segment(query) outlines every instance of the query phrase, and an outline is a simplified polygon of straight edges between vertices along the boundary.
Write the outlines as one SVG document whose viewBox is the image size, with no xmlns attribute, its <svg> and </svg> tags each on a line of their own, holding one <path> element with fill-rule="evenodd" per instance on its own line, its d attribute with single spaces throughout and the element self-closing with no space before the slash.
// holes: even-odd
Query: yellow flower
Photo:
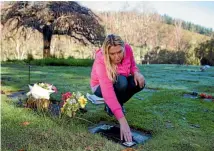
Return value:
<svg viewBox="0 0 214 151">
<path fill-rule="evenodd" d="M 87 100 L 83 97 L 85 96 L 81 96 L 78 100 L 79 104 L 80 104 L 81 108 L 84 108 L 87 103 Z"/>
<path fill-rule="evenodd" d="M 64 108 L 61 108 L 61 112 L 63 113 L 64 112 Z"/>
</svg>

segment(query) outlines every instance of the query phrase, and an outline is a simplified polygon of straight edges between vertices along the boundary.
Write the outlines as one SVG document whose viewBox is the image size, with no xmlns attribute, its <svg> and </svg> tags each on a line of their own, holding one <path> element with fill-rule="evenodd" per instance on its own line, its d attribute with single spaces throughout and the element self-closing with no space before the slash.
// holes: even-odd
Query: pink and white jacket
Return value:
<svg viewBox="0 0 214 151">
<path fill-rule="evenodd" d="M 96 55 L 94 63 L 92 68 L 90 84 L 91 88 L 96 87 L 99 85 L 100 85 L 102 92 L 103 97 L 106 103 L 114 114 L 117 119 L 119 119 L 123 117 L 124 116 L 121 106 L 118 101 L 113 87 L 113 82 L 108 78 L 104 61 L 104 57 L 101 49 L 99 49 L 96 53 Z M 125 50 L 124 57 L 121 63 L 117 65 L 117 72 L 120 76 L 121 75 L 128 77 L 131 73 L 133 76 L 134 72 L 138 71 L 138 67 L 137 67 L 133 56 L 133 52 L 131 47 L 129 44 L 125 44 Z"/>
</svg>

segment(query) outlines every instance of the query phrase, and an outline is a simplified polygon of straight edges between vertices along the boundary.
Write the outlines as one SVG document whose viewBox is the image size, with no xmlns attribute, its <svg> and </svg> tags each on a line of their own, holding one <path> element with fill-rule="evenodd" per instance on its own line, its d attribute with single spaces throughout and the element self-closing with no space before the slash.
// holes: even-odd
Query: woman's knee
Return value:
<svg viewBox="0 0 214 151">
<path fill-rule="evenodd" d="M 140 91 L 144 89 L 146 85 L 146 81 L 144 81 L 144 83 L 143 87 L 140 88 Z"/>
<path fill-rule="evenodd" d="M 117 81 L 115 82 L 114 87 L 119 91 L 125 91 L 126 90 L 128 86 L 128 82 L 126 77 L 121 75 L 118 75 L 117 77 Z"/>
<path fill-rule="evenodd" d="M 132 89 L 137 89 L 135 90 L 140 91 L 144 89 L 146 84 L 145 80 L 144 83 L 143 87 L 140 87 L 138 83 L 137 86 L 134 80 L 134 76 L 130 76 L 128 80 L 129 84 L 129 88 Z"/>
</svg>

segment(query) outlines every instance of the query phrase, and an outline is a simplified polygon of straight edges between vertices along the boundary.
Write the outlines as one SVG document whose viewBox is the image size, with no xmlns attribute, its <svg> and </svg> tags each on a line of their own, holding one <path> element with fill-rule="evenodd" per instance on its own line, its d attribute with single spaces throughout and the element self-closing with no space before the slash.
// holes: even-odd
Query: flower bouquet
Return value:
<svg viewBox="0 0 214 151">
<path fill-rule="evenodd" d="M 48 83 L 35 83 L 33 86 L 29 85 L 30 90 L 26 95 L 28 96 L 27 103 L 27 107 L 41 109 L 41 110 L 48 109 L 50 102 L 50 94 L 55 93 L 53 92 L 57 93 L 57 88 L 54 86 Z"/>
<path fill-rule="evenodd" d="M 200 98 L 211 99 L 214 97 L 212 95 L 208 95 L 204 93 L 201 93 L 200 96 Z"/>
<path fill-rule="evenodd" d="M 61 113 L 66 115 L 70 117 L 75 117 L 77 111 L 81 109 L 84 109 L 87 103 L 87 99 L 85 99 L 84 94 L 83 96 L 80 92 L 76 92 L 70 93 L 72 92 L 67 92 L 63 94 L 62 95 L 61 112 Z"/>
</svg>

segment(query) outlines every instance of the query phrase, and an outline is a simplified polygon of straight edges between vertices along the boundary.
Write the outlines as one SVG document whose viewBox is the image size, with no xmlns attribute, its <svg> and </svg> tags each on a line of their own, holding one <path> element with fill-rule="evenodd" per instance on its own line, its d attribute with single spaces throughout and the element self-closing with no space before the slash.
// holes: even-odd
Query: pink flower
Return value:
<svg viewBox="0 0 214 151">
<path fill-rule="evenodd" d="M 201 98 L 206 98 L 207 97 L 206 94 L 202 93 L 200 95 Z"/>
<path fill-rule="evenodd" d="M 54 86 L 52 86 L 52 90 L 56 91 L 54 92 L 57 93 L 58 92 L 57 88 Z"/>
<path fill-rule="evenodd" d="M 68 98 L 72 96 L 73 95 L 69 92 L 65 92 L 67 93 L 62 94 L 62 100 L 65 102 Z"/>
<path fill-rule="evenodd" d="M 212 99 L 212 96 L 210 95 L 207 96 L 208 99 Z"/>
</svg>

